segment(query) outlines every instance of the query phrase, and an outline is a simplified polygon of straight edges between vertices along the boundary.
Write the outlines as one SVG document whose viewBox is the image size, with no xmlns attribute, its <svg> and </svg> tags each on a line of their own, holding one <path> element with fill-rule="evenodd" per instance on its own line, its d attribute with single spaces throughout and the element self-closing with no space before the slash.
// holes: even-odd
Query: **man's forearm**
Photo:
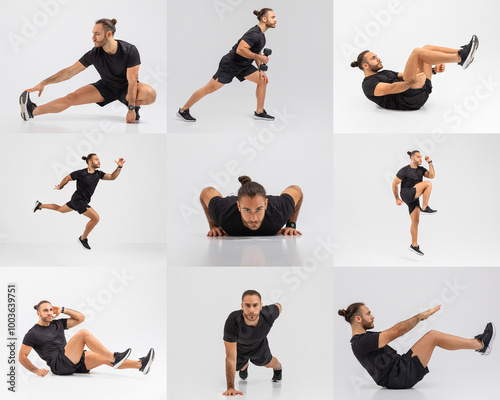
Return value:
<svg viewBox="0 0 500 400">
<path fill-rule="evenodd" d="M 81 313 L 77 311 L 71 309 L 65 308 L 63 313 L 69 316 L 74 319 L 83 321 L 85 318 L 84 314 Z"/>
<path fill-rule="evenodd" d="M 434 178 L 435 176 L 435 172 L 432 161 L 430 164 L 429 162 L 429 170 L 430 178 Z"/>
<path fill-rule="evenodd" d="M 407 81 L 399 82 L 395 82 L 391 84 L 390 84 L 388 93 L 385 94 L 396 94 L 404 92 L 409 89 L 410 89 L 414 82 L 413 80 L 409 80 Z"/>
<path fill-rule="evenodd" d="M 397 324 L 392 328 L 396 330 L 398 337 L 402 336 L 408 332 L 416 326 L 422 319 L 422 318 L 421 314 L 418 314 L 413 317 L 407 320 L 401 322 Z"/>
<path fill-rule="evenodd" d="M 64 177 L 59 186 L 59 189 L 63 189 L 64 187 L 69 181 L 68 177 Z"/>
<path fill-rule="evenodd" d="M 127 95 L 128 99 L 128 104 L 134 106 L 134 108 L 137 104 L 136 105 L 137 97 L 137 87 L 138 89 L 137 81 L 129 82 Z"/>
<path fill-rule="evenodd" d="M 111 175 L 113 180 L 117 178 L 118 177 L 120 173 L 122 168 L 117 167 L 113 173 Z"/>
<path fill-rule="evenodd" d="M 399 199 L 398 190 L 398 185 L 393 183 L 392 187 L 394 196 L 397 201 Z"/>
<path fill-rule="evenodd" d="M 44 85 L 52 84 L 61 82 L 66 80 L 70 78 L 71 76 L 70 72 L 68 68 L 65 68 L 52 76 L 40 82 Z"/>
<path fill-rule="evenodd" d="M 303 198 L 302 196 L 299 201 L 297 203 L 295 207 L 294 211 L 290 217 L 288 221 L 288 222 L 292 222 L 296 223 L 301 206 Z"/>
<path fill-rule="evenodd" d="M 227 358 L 226 356 L 226 371 L 227 389 L 234 389 L 234 382 L 236 371 L 236 361 L 235 359 Z"/>
<path fill-rule="evenodd" d="M 245 48 L 241 48 L 240 50 L 239 48 L 238 54 L 242 56 L 243 57 L 257 61 L 259 54 L 257 54 Z"/>
<path fill-rule="evenodd" d="M 206 216 L 207 220 L 209 224 L 210 229 L 214 228 L 218 228 L 218 226 L 213 220 L 210 216 L 209 213 L 208 208 L 203 201 L 200 200 L 201 204 Z"/>
<path fill-rule="evenodd" d="M 19 357 L 19 361 L 25 368 L 31 372 L 36 373 L 36 371 L 39 369 L 33 365 L 29 360 L 27 357 Z"/>
</svg>

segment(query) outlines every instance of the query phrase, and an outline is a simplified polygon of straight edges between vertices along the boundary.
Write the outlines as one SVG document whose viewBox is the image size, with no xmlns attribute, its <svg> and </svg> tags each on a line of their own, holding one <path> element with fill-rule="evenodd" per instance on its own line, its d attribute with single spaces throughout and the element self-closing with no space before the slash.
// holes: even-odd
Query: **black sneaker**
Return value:
<svg viewBox="0 0 500 400">
<path fill-rule="evenodd" d="M 182 119 L 187 122 L 195 122 L 196 120 L 195 118 L 190 115 L 189 109 L 187 109 L 181 112 L 181 110 L 179 107 L 178 113 L 177 111 L 176 116 Z"/>
<path fill-rule="evenodd" d="M 431 209 L 428 205 L 425 210 L 421 208 L 421 213 L 424 214 L 428 215 L 432 215 L 438 212 L 436 211 L 438 210 L 435 210 Z"/>
<path fill-rule="evenodd" d="M 135 107 L 135 109 L 136 116 L 135 120 L 138 121 L 140 120 L 139 109 L 142 107 L 139 106 Z"/>
<path fill-rule="evenodd" d="M 272 115 L 267 114 L 266 110 L 264 109 L 262 113 L 260 113 L 254 112 L 254 114 L 253 118 L 257 120 L 275 121 L 275 117 L 271 116 Z"/>
<path fill-rule="evenodd" d="M 485 329 L 483 333 L 479 335 L 475 336 L 475 338 L 483 343 L 483 348 L 479 350 L 475 350 L 485 356 L 490 354 L 492 349 L 492 343 L 495 337 L 496 329 L 495 331 L 495 326 L 491 322 L 487 324 Z"/>
<path fill-rule="evenodd" d="M 119 368 L 123 363 L 130 355 L 131 354 L 131 350 L 130 348 L 125 351 L 120 353 L 116 352 L 114 354 L 115 359 L 114 360 L 111 364 L 115 370 L 116 369 Z"/>
<path fill-rule="evenodd" d="M 424 253 L 420 251 L 419 246 L 413 247 L 415 246 L 410 245 L 409 249 L 413 252 L 420 256 L 423 256 L 424 254 Z"/>
<path fill-rule="evenodd" d="M 155 357 L 155 353 L 153 348 L 152 347 L 146 356 L 139 359 L 141 363 L 141 368 L 138 370 L 141 372 L 145 375 L 149 373 L 150 369 Z"/>
<path fill-rule="evenodd" d="M 33 210 L 33 212 L 36 212 L 37 210 L 41 210 L 41 207 L 39 207 L 43 204 L 37 200 L 35 204 L 35 206 Z"/>
<path fill-rule="evenodd" d="M 475 53 L 479 46 L 479 42 L 477 36 L 473 35 L 470 42 L 466 45 L 462 46 L 458 53 L 461 59 L 461 61 L 457 64 L 460 65 L 465 69 L 473 62 Z"/>
<path fill-rule="evenodd" d="M 239 375 L 240 379 L 244 379 L 243 380 L 247 379 L 248 375 L 248 367 L 249 367 L 247 364 L 247 368 L 245 370 L 241 370 L 239 371 Z"/>
<path fill-rule="evenodd" d="M 79 242 L 85 249 L 90 250 L 91 250 L 91 248 L 88 243 L 88 239 L 86 238 L 87 239 L 83 239 L 82 240 L 81 235 L 78 240 Z"/>
<path fill-rule="evenodd" d="M 282 378 L 282 369 L 278 370 L 273 370 L 273 373 L 272 382 L 277 382 L 281 380 Z"/>
<path fill-rule="evenodd" d="M 35 103 L 31 102 L 28 91 L 24 91 L 20 96 L 19 101 L 21 108 L 21 116 L 26 122 L 30 119 L 34 118 L 33 113 L 34 109 L 38 106 Z"/>
</svg>

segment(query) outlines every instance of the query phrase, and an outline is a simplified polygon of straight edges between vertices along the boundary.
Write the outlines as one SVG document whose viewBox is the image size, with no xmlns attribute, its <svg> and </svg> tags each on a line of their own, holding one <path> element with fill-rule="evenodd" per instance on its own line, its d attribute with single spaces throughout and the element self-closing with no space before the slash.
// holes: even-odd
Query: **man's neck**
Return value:
<svg viewBox="0 0 500 400">
<path fill-rule="evenodd" d="M 418 164 L 410 163 L 410 167 L 414 169 L 418 168 Z"/>
<path fill-rule="evenodd" d="M 40 319 L 38 322 L 38 325 L 45 326 L 49 326 L 50 324 L 50 322 L 46 322 Z"/>
<path fill-rule="evenodd" d="M 364 74 L 366 78 L 367 77 L 374 75 L 378 73 L 378 71 L 376 72 L 369 70 L 364 70 Z"/>
<path fill-rule="evenodd" d="M 111 54 L 115 54 L 117 50 L 118 46 L 118 45 L 117 41 L 113 38 L 112 38 L 108 40 L 108 42 L 103 47 L 103 49 L 106 53 Z"/>
<path fill-rule="evenodd" d="M 260 21 L 258 25 L 262 32 L 263 33 L 265 33 L 266 32 L 268 28 L 265 23 L 261 22 Z"/>
<path fill-rule="evenodd" d="M 87 169 L 89 174 L 93 174 L 94 173 L 96 168 L 92 167 L 89 166 Z"/>
<path fill-rule="evenodd" d="M 352 329 L 352 336 L 359 334 L 363 334 L 366 333 L 366 329 L 360 326 L 353 326 Z"/>
</svg>

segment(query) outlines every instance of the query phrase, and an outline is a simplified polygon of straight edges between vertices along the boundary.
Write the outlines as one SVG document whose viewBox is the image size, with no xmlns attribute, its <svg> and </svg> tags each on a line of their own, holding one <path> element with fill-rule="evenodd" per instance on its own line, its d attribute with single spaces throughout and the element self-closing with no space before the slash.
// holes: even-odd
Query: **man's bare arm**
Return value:
<svg viewBox="0 0 500 400">
<path fill-rule="evenodd" d="M 70 175 L 67 175 L 61 182 L 58 186 L 57 184 L 54 189 L 59 190 L 63 189 L 66 184 L 70 181 L 72 181 L 72 179 Z"/>
<path fill-rule="evenodd" d="M 39 91 L 38 97 L 41 95 L 46 85 L 58 83 L 67 80 L 71 78 L 82 71 L 86 69 L 80 61 L 77 61 L 76 63 L 69 67 L 62 70 L 50 77 L 44 80 L 34 87 L 26 90 L 29 92 L 34 92 Z"/>
<path fill-rule="evenodd" d="M 217 196 L 222 197 L 222 196 L 217 190 L 212 187 L 207 187 L 202 190 L 200 197 L 200 201 L 208 222 L 209 224 L 209 231 L 207 236 L 215 236 L 215 237 L 224 235 L 224 233 L 210 216 L 208 210 L 208 206 L 212 198 Z"/>
<path fill-rule="evenodd" d="M 22 365 L 29 371 L 34 373 L 39 376 L 43 377 L 47 375 L 49 371 L 45 369 L 39 369 L 32 364 L 28 358 L 29 353 L 30 354 L 32 347 L 22 344 L 19 353 L 18 359 L 21 365 Z"/>
<path fill-rule="evenodd" d="M 224 341 L 225 348 L 226 352 L 225 366 L 226 370 L 227 390 L 222 394 L 228 396 L 239 394 L 241 395 L 244 393 L 235 390 L 234 385 L 234 381 L 236 373 L 237 342 L 228 342 Z"/>
<path fill-rule="evenodd" d="M 67 328 L 69 329 L 74 327 L 82 323 L 85 319 L 85 315 L 77 311 L 71 309 L 65 308 L 64 307 L 64 312 L 62 311 L 62 307 L 57 306 L 53 306 L 53 311 L 55 316 L 54 319 L 62 313 L 67 315 L 71 317 L 67 320 Z"/>
</svg>

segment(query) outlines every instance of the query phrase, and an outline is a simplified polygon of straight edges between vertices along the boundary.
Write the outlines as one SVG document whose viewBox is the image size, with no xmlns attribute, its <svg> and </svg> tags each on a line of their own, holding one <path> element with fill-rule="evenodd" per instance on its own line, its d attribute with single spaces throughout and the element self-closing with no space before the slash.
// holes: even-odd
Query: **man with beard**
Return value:
<svg viewBox="0 0 500 400">
<path fill-rule="evenodd" d="M 21 117 L 26 121 L 40 115 L 50 113 L 58 113 L 72 106 L 92 103 L 96 103 L 102 107 L 114 101 L 118 100 L 129 108 L 126 117 L 126 123 L 133 123 L 140 118 L 138 111 L 140 106 L 154 103 L 156 96 L 156 91 L 150 86 L 138 81 L 139 69 L 141 62 L 138 50 L 135 46 L 122 40 L 114 40 L 117 20 L 101 19 L 96 22 L 92 34 L 94 48 L 85 54 L 73 65 L 44 80 L 34 87 L 26 90 L 20 95 Z M 85 86 L 66 96 L 52 101 L 46 104 L 38 106 L 30 100 L 29 93 L 38 91 L 40 97 L 46 85 L 62 82 L 71 78 L 93 64 L 102 78 L 99 81 Z"/>
<path fill-rule="evenodd" d="M 91 370 L 101 365 L 111 366 L 115 369 L 136 369 L 145 374 L 149 373 L 155 354 L 152 348 L 147 355 L 136 361 L 128 360 L 131 349 L 114 353 L 108 350 L 87 330 L 79 330 L 67 343 L 64 330 L 71 329 L 84 321 L 85 316 L 79 312 L 64 307 L 54 306 L 48 301 L 43 300 L 34 306 L 40 320 L 25 335 L 19 354 L 19 361 L 26 369 L 43 378 L 48 374 L 49 370 L 35 367 L 28 358 L 32 348 L 46 362 L 53 374 L 58 375 L 70 375 L 74 373 L 87 373 Z M 66 314 L 71 318 L 55 319 L 61 314 Z M 90 351 L 84 350 L 86 346 Z"/>
<path fill-rule="evenodd" d="M 208 221 L 210 230 L 207 235 L 216 237 L 225 235 L 236 236 L 266 236 L 280 234 L 293 236 L 301 235 L 296 224 L 303 197 L 302 191 L 299 186 L 293 185 L 288 187 L 278 196 L 267 195 L 263 186 L 253 181 L 247 176 L 241 176 L 237 179 L 242 184 L 236 196 L 223 197 L 214 187 L 207 187 L 202 190 L 200 200 Z"/>
<path fill-rule="evenodd" d="M 227 390 L 222 394 L 226 396 L 242 395 L 243 393 L 235 389 L 234 382 L 236 371 L 239 371 L 240 378 L 244 380 L 248 377 L 249 360 L 255 365 L 273 369 L 272 381 L 276 382 L 282 380 L 282 367 L 278 360 L 271 353 L 267 337 L 274 322 L 279 316 L 282 310 L 281 304 L 277 303 L 262 307 L 261 296 L 256 290 L 248 290 L 243 293 L 242 298 L 241 310 L 232 312 L 226 320 L 223 337 L 226 353 L 226 368 Z"/>
<path fill-rule="evenodd" d="M 235 76 L 240 82 L 247 80 L 257 84 L 256 92 L 257 102 L 257 108 L 254 114 L 254 119 L 272 121 L 276 118 L 268 114 L 264 108 L 264 103 L 266 92 L 266 88 L 269 81 L 265 71 L 267 68 L 261 66 L 268 63 L 270 57 L 260 53 L 266 44 L 265 33 L 267 29 L 276 27 L 276 17 L 272 9 L 268 8 L 264 8 L 259 11 L 255 10 L 253 12 L 259 20 L 258 25 L 254 26 L 243 35 L 233 47 L 228 54 L 222 57 L 217 71 L 206 85 L 200 89 L 194 92 L 185 105 L 179 109 L 176 115 L 186 122 L 195 122 L 196 120 L 190 113 L 190 108 L 205 96 L 216 91 L 226 84 L 229 84 Z M 253 66 L 253 61 L 257 63 L 257 67 Z"/>
<path fill-rule="evenodd" d="M 366 332 L 374 327 L 374 317 L 368 307 L 362 303 L 353 303 L 345 310 L 339 310 L 338 314 L 344 317 L 346 321 L 350 323 L 352 330 L 351 346 L 354 355 L 378 385 L 391 389 L 402 389 L 411 388 L 422 379 L 429 372 L 428 365 L 435 347 L 451 350 L 467 349 L 475 350 L 482 355 L 490 355 L 495 334 L 495 327 L 491 322 L 487 324 L 483 333 L 476 336 L 472 339 L 467 339 L 432 330 L 428 332 L 419 340 L 413 346 L 406 354 L 400 355 L 392 348 L 388 344 L 411 330 L 421 321 L 425 320 L 435 313 L 440 309 L 440 305 L 420 313 L 409 319 L 399 323 L 387 330 L 380 332 Z"/>
<path fill-rule="evenodd" d="M 402 73 L 389 70 L 381 71 L 383 67 L 381 60 L 376 54 L 367 50 L 359 54 L 356 61 L 351 63 L 352 68 L 358 67 L 363 71 L 365 77 L 362 84 L 363 92 L 367 98 L 383 108 L 395 110 L 418 110 L 425 104 L 432 90 L 431 78 L 433 74 L 444 72 L 446 63 L 457 63 L 465 69 L 471 64 L 479 44 L 477 36 L 473 35 L 469 43 L 456 49 L 427 45 L 422 48 L 415 48 L 410 56 Z"/>
</svg>

